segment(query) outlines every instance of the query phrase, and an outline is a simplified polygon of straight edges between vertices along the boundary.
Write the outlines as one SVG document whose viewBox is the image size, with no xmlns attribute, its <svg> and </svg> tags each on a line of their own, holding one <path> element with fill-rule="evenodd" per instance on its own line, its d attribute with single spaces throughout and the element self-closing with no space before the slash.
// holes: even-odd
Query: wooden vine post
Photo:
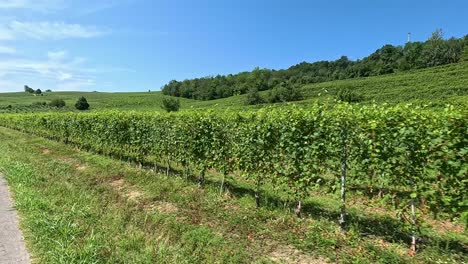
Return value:
<svg viewBox="0 0 468 264">
<path fill-rule="evenodd" d="M 416 193 L 414 193 L 414 181 L 413 176 L 410 176 L 411 194 L 410 193 L 411 199 L 410 198 L 411 216 L 412 232 L 411 237 L 410 250 L 409 254 L 413 257 L 416 253 L 416 224 L 415 207 L 415 203 Z"/>
<path fill-rule="evenodd" d="M 340 193 L 341 205 L 340 212 L 340 216 L 339 223 L 342 231 L 346 231 L 345 227 L 346 223 L 346 187 L 347 165 L 347 154 L 348 156 L 347 149 L 347 126 L 345 126 L 342 131 L 342 143 L 341 164 L 341 174 Z"/>
</svg>

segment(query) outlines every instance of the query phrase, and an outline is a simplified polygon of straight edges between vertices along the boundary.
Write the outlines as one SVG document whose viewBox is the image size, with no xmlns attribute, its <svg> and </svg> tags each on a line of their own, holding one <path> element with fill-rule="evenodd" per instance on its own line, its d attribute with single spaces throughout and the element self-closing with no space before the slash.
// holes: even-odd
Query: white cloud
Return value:
<svg viewBox="0 0 468 264">
<path fill-rule="evenodd" d="M 101 0 L 94 3 L 81 8 L 76 11 L 79 15 L 83 16 L 92 14 L 103 11 L 104 10 L 110 9 L 114 7 L 120 3 L 124 0 L 120 0 L 120 2 L 116 1 L 105 1 Z"/>
<path fill-rule="evenodd" d="M 85 58 L 77 57 L 73 57 L 68 51 L 62 50 L 60 51 L 50 51 L 45 54 L 43 59 L 25 59 L 13 58 L 0 60 L 0 92 L 6 92 L 21 91 L 25 85 L 42 90 L 51 89 L 55 91 L 86 91 L 97 90 L 98 86 L 102 88 L 104 84 L 112 86 L 108 81 L 96 81 L 108 73 L 121 72 L 134 72 L 129 68 L 111 67 L 100 68 L 90 67 Z"/>
<path fill-rule="evenodd" d="M 91 26 L 85 26 L 78 24 L 69 24 L 62 22 L 25 22 L 13 21 L 7 25 L 7 26 L 0 30 L 0 39 L 2 39 L 2 34 L 5 39 L 12 38 L 30 38 L 38 40 L 46 40 L 50 39 L 57 40 L 71 38 L 90 38 L 102 35 L 104 32 L 99 30 L 95 27 Z"/>
<path fill-rule="evenodd" d="M 0 44 L 0 54 L 12 54 L 16 53 L 16 49 L 12 47 L 5 46 L 1 46 Z"/>
<path fill-rule="evenodd" d="M 29 1 L 23 0 L 1 0 L 0 3 L 0 8 L 8 9 L 11 8 L 20 8 L 24 7 L 27 3 Z"/>
<path fill-rule="evenodd" d="M 58 78 L 61 82 L 62 81 L 68 80 L 73 78 L 73 75 L 68 73 L 61 72 L 57 73 L 59 74 Z"/>
<path fill-rule="evenodd" d="M 13 91 L 21 90 L 24 84 L 27 84 L 34 88 L 60 90 L 80 90 L 95 85 L 95 75 L 87 71 L 90 68 L 83 64 L 84 60 L 73 58 L 68 59 L 68 52 L 65 51 L 47 52 L 47 58 L 43 60 L 15 59 L 9 59 L 0 61 L 0 92 Z"/>
<path fill-rule="evenodd" d="M 89 80 L 74 80 L 61 83 L 60 86 L 57 87 L 57 90 L 64 91 L 77 91 L 82 90 L 88 87 L 97 85 L 96 84 L 95 81 L 91 79 L 87 79 Z"/>
<path fill-rule="evenodd" d="M 0 0 L 0 9 L 29 9 L 42 12 L 46 12 L 56 11 L 65 7 L 65 0 Z"/>
<path fill-rule="evenodd" d="M 15 38 L 14 33 L 12 31 L 7 28 L 3 27 L 3 29 L 0 25 L 0 40 L 14 40 Z"/>
<path fill-rule="evenodd" d="M 60 61 L 64 60 L 67 56 L 67 51 L 61 50 L 63 51 L 57 51 L 53 52 L 51 51 L 47 53 L 49 60 L 54 61 Z"/>
</svg>

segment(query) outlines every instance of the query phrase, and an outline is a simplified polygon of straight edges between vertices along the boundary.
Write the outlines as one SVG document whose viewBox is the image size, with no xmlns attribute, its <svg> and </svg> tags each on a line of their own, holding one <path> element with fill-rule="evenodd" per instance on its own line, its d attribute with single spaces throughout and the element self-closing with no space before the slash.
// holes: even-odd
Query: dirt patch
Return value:
<svg viewBox="0 0 468 264">
<path fill-rule="evenodd" d="M 50 149 L 46 148 L 43 148 L 42 151 L 43 154 L 50 154 L 51 153 Z"/>
<path fill-rule="evenodd" d="M 269 258 L 273 261 L 281 263 L 304 264 L 322 264 L 329 263 L 325 259 L 318 257 L 306 254 L 298 250 L 291 246 L 287 245 L 286 246 L 282 245 L 279 245 L 274 248 L 274 250 L 268 254 Z"/>
<path fill-rule="evenodd" d="M 389 242 L 379 237 L 375 236 L 370 236 L 367 238 L 371 240 L 373 245 L 378 247 L 384 251 L 392 251 L 399 255 L 399 256 L 403 256 L 407 255 L 408 251 L 408 248 L 404 248 L 403 246 Z"/>
<path fill-rule="evenodd" d="M 78 164 L 75 166 L 76 170 L 81 171 L 87 170 L 86 169 L 87 167 L 86 166 L 81 164 Z"/>
<path fill-rule="evenodd" d="M 178 211 L 178 207 L 172 203 L 168 202 L 155 202 L 155 203 L 150 205 L 149 208 L 152 210 L 156 210 L 161 213 L 170 214 L 177 213 Z"/>
<path fill-rule="evenodd" d="M 371 214 L 385 216 L 391 216 L 390 211 L 391 213 L 391 211 L 375 201 L 360 197 L 354 197 L 349 200 L 348 206 L 351 208 L 354 208 L 359 210 L 368 214 Z"/>
<path fill-rule="evenodd" d="M 119 190 L 119 191 L 124 188 L 124 180 L 120 178 L 116 179 L 113 179 L 111 183 L 110 184 L 113 188 Z"/>
<path fill-rule="evenodd" d="M 139 198 L 143 196 L 143 193 L 133 188 L 125 183 L 124 179 L 120 178 L 119 179 L 113 180 L 110 184 L 119 194 L 125 197 L 130 200 L 135 201 Z"/>
<path fill-rule="evenodd" d="M 425 221 L 437 232 L 441 234 L 445 234 L 448 232 L 454 232 L 459 234 L 463 233 L 465 229 L 463 225 L 461 224 L 454 223 L 447 220 L 442 220 L 426 219 Z"/>
<path fill-rule="evenodd" d="M 121 195 L 129 200 L 136 201 L 144 195 L 143 192 L 136 189 L 132 186 L 126 183 L 122 176 L 118 175 L 111 178 L 110 186 L 111 186 Z M 174 204 L 169 202 L 159 201 L 151 201 L 150 203 L 143 201 L 142 204 L 142 208 L 149 210 L 155 210 L 161 213 L 168 214 L 172 214 L 178 212 L 178 207 Z"/>
</svg>

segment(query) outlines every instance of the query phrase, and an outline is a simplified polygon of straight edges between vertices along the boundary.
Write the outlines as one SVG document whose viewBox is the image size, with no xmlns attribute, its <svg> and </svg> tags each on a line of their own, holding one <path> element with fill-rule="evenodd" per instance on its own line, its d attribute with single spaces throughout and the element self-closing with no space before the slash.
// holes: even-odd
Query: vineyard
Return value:
<svg viewBox="0 0 468 264">
<path fill-rule="evenodd" d="M 363 104 L 382 103 L 395 104 L 400 103 L 427 104 L 432 108 L 443 109 L 447 103 L 458 106 L 464 106 L 468 100 L 468 90 L 465 85 L 468 80 L 468 63 L 463 62 L 444 66 L 372 77 L 343 80 L 304 85 L 301 90 L 304 97 L 300 104 L 307 107 L 317 101 L 334 100 L 339 90 L 350 89 L 363 96 Z M 85 92 L 66 92 L 55 91 L 44 93 L 44 96 L 36 96 L 26 93 L 0 93 L 0 113 L 31 112 L 72 111 L 75 101 L 83 95 L 90 102 L 92 111 L 112 110 L 129 111 L 155 111 L 160 110 L 161 101 L 165 97 L 160 91 L 121 93 Z M 183 110 L 201 109 L 224 109 L 228 108 L 243 111 L 250 108 L 244 105 L 245 95 L 238 95 L 227 98 L 204 101 L 183 98 L 179 98 Z M 63 99 L 67 106 L 60 110 L 51 108 L 43 105 L 49 103 L 55 99 Z M 262 90 L 261 95 L 266 96 L 267 92 Z M 285 104 L 276 104 L 283 108 Z M 263 104 L 257 107 L 267 106 Z"/>
<path fill-rule="evenodd" d="M 87 113 L 83 114 L 70 113 L 5 114 L 0 116 L 0 125 L 78 146 L 84 149 L 154 167 L 163 168 L 168 173 L 177 169 L 186 177 L 192 173 L 197 175 L 199 185 L 204 186 L 205 174 L 208 170 L 216 170 L 223 177 L 220 188 L 223 192 L 225 176 L 234 176 L 256 184 L 256 206 L 261 206 L 261 185 L 268 184 L 279 190 L 285 190 L 296 203 L 295 213 L 301 215 L 301 202 L 314 190 L 340 193 L 341 207 L 340 225 L 346 231 L 346 194 L 371 193 L 375 199 L 383 199 L 397 208 L 406 216 L 413 232 L 418 228 L 420 215 L 426 213 L 467 220 L 468 202 L 466 195 L 467 188 L 468 120 L 465 112 L 450 107 L 437 112 L 408 105 L 391 107 L 381 106 L 356 106 L 345 104 L 333 106 L 315 105 L 309 108 L 265 109 L 256 112 L 188 113 L 165 114 L 153 113 L 116 112 Z"/>
</svg>

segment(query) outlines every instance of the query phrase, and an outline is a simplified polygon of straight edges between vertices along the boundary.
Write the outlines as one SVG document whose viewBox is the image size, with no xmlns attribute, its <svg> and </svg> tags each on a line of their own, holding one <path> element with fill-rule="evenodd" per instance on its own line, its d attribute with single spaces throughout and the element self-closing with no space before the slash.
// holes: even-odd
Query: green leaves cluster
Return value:
<svg viewBox="0 0 468 264">
<path fill-rule="evenodd" d="M 75 108 L 79 110 L 85 110 L 89 109 L 90 105 L 89 104 L 84 96 L 81 96 L 77 101 L 75 104 Z"/>
<path fill-rule="evenodd" d="M 64 100 L 59 98 L 55 98 L 57 99 L 53 99 L 49 104 L 49 106 L 58 108 L 62 108 L 65 107 L 66 104 Z"/>
<path fill-rule="evenodd" d="M 169 97 L 165 97 L 162 99 L 162 103 L 161 107 L 168 112 L 174 112 L 178 111 L 180 107 L 180 103 L 179 99 Z"/>
</svg>

